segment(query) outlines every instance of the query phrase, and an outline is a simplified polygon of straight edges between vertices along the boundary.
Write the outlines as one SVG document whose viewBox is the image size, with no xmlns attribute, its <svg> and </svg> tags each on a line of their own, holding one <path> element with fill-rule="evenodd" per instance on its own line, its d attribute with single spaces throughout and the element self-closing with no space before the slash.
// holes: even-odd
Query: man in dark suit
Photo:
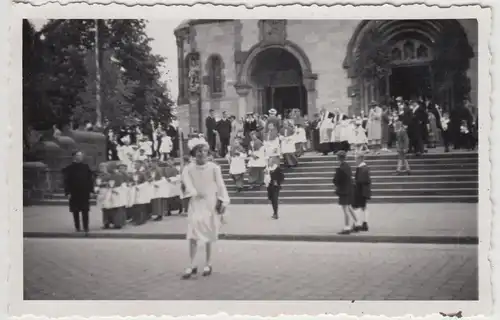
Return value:
<svg viewBox="0 0 500 320">
<path fill-rule="evenodd" d="M 356 155 L 356 160 L 357 166 L 355 175 L 354 188 L 354 196 L 352 208 L 356 210 L 360 209 L 363 214 L 362 225 L 357 229 L 360 231 L 368 231 L 368 219 L 367 202 L 371 197 L 371 178 L 370 171 L 367 165 L 366 166 L 364 155 L 360 153 Z"/>
<path fill-rule="evenodd" d="M 86 235 L 88 235 L 89 229 L 89 222 L 90 196 L 93 191 L 94 184 L 93 181 L 93 173 L 88 165 L 83 162 L 84 157 L 83 152 L 77 151 L 74 155 L 74 159 L 73 163 L 63 169 L 65 195 L 70 197 L 69 200 L 69 208 L 73 215 L 75 228 L 78 233 L 81 230 L 80 225 L 80 212 L 82 216 L 83 228 Z"/>
<path fill-rule="evenodd" d="M 346 161 L 346 152 L 342 150 L 337 152 L 337 157 L 340 164 L 336 170 L 335 175 L 332 181 L 336 189 L 335 193 L 337 194 L 338 198 L 338 202 L 342 209 L 344 214 L 344 228 L 339 234 L 349 234 L 352 232 L 356 232 L 359 228 L 356 227 L 358 220 L 354 212 L 351 207 L 352 201 L 352 171 L 350 165 Z M 350 223 L 351 217 L 355 224 L 354 226 Z"/>
<path fill-rule="evenodd" d="M 219 134 L 221 145 L 220 155 L 221 157 L 225 157 L 227 153 L 230 140 L 231 130 L 231 121 L 227 116 L 227 114 L 225 110 L 222 114 L 222 118 L 217 124 L 217 130 Z"/>
<path fill-rule="evenodd" d="M 206 127 L 206 131 L 207 141 L 210 147 L 211 151 L 215 152 L 216 144 L 216 135 L 217 123 L 214 116 L 214 110 L 210 109 L 212 110 L 209 110 L 209 115 L 206 119 L 205 123 Z"/>
</svg>

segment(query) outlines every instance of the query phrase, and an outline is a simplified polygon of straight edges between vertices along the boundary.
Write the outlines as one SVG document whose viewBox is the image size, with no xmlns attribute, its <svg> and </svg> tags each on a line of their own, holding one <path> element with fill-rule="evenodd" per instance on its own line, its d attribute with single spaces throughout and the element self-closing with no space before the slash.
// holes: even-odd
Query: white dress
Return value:
<svg viewBox="0 0 500 320">
<path fill-rule="evenodd" d="M 185 186 L 185 197 L 190 198 L 189 203 L 188 216 L 187 239 L 196 240 L 205 243 L 217 241 L 221 223 L 221 219 L 216 210 L 217 201 L 221 200 L 224 206 L 228 205 L 230 201 L 226 187 L 222 176 L 220 167 L 216 164 L 212 162 L 208 162 L 202 166 L 194 163 L 187 164 L 182 173 L 182 180 Z"/>
<path fill-rule="evenodd" d="M 166 136 L 166 135 L 161 138 L 161 143 L 159 152 L 168 154 L 169 153 L 172 151 L 172 141 L 170 136 Z"/>
<path fill-rule="evenodd" d="M 296 143 L 307 143 L 307 139 L 305 129 L 301 127 L 297 127 L 296 130 Z"/>
<path fill-rule="evenodd" d="M 273 140 L 268 140 L 264 141 L 265 154 L 266 158 L 275 157 L 279 157 L 281 154 L 281 147 L 279 137 L 278 137 Z"/>
<path fill-rule="evenodd" d="M 236 156 L 230 156 L 230 152 L 228 153 L 227 157 L 230 163 L 229 173 L 232 175 L 236 175 L 245 173 L 246 171 L 246 154 L 244 153 L 243 152 Z M 230 147 L 229 148 L 228 146 L 229 150 L 230 151 Z"/>
<path fill-rule="evenodd" d="M 289 136 L 281 136 L 282 141 L 281 146 L 282 146 L 281 150 L 283 154 L 287 154 L 294 153 L 296 152 L 295 139 L 295 135 L 293 134 Z"/>
</svg>

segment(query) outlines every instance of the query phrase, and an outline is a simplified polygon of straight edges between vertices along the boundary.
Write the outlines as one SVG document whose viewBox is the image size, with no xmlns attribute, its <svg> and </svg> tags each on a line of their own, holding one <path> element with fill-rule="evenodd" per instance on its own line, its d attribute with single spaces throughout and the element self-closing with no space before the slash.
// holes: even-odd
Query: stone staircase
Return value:
<svg viewBox="0 0 500 320">
<path fill-rule="evenodd" d="M 412 171 L 410 176 L 405 175 L 399 176 L 395 174 L 397 160 L 395 154 L 384 154 L 377 156 L 367 156 L 366 162 L 370 168 L 372 179 L 372 203 L 408 203 L 431 202 L 478 202 L 478 155 L 474 152 L 459 152 L 455 153 L 430 153 L 420 157 L 412 156 L 409 160 Z M 286 178 L 280 196 L 280 203 L 296 204 L 335 203 L 337 199 L 332 182 L 333 175 L 338 164 L 335 156 L 320 156 L 313 155 L 300 158 L 298 167 L 287 170 L 285 174 Z M 247 190 L 240 193 L 236 193 L 236 188 L 228 172 L 229 166 L 226 160 L 218 160 L 233 204 L 253 204 L 268 203 L 267 192 L 264 187 L 259 190 Z M 354 157 L 348 156 L 348 162 L 353 168 L 353 175 L 355 168 Z"/>
<path fill-rule="evenodd" d="M 372 198 L 371 203 L 390 203 L 457 202 L 478 203 L 478 152 L 453 152 L 447 153 L 435 151 L 419 157 L 411 156 L 409 160 L 412 171 L 411 175 L 395 175 L 397 159 L 394 153 L 383 154 L 376 156 L 366 156 L 366 162 L 371 169 L 372 185 Z M 336 203 L 337 199 L 332 182 L 333 175 L 338 164 L 335 156 L 305 155 L 299 159 L 299 166 L 285 170 L 285 181 L 280 196 L 280 204 L 305 204 Z M 260 190 L 246 190 L 237 194 L 235 185 L 229 174 L 229 165 L 226 159 L 218 159 L 217 161 L 221 167 L 231 200 L 232 204 L 261 204 L 268 203 L 266 190 L 263 186 Z M 46 199 L 35 203 L 45 205 L 67 205 L 67 200 L 61 192 L 49 195 Z M 348 162 L 353 168 L 353 175 L 355 168 L 354 158 L 351 154 L 348 158 Z"/>
</svg>

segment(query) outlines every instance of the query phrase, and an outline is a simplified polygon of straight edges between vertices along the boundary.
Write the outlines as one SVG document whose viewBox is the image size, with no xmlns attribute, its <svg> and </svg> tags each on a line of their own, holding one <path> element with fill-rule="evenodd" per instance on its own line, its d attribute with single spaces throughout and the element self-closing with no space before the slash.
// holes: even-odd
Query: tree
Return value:
<svg viewBox="0 0 500 320">
<path fill-rule="evenodd" d="M 64 124 L 72 120 L 81 122 L 85 120 L 95 121 L 96 95 L 95 81 L 96 77 L 95 50 L 95 20 L 51 20 L 37 33 L 31 24 L 26 20 L 23 30 L 24 51 L 23 55 L 24 103 L 25 124 L 31 125 L 36 129 L 48 129 L 54 124 Z M 99 40 L 102 112 L 104 117 L 112 121 L 116 125 L 130 124 L 134 119 L 147 120 L 152 118 L 166 120 L 170 115 L 169 108 L 172 104 L 165 84 L 160 81 L 161 75 L 158 68 L 165 62 L 162 57 L 152 54 L 150 41 L 145 32 L 146 21 L 142 20 L 99 20 Z"/>
<path fill-rule="evenodd" d="M 145 32 L 146 24 L 146 20 L 108 20 L 106 24 L 108 41 L 106 45 L 110 48 L 114 50 L 115 58 L 121 66 L 125 69 L 124 73 L 125 77 L 137 83 L 133 97 L 134 110 L 139 114 L 142 121 L 146 122 L 152 119 L 163 121 L 167 121 L 170 117 L 170 107 L 174 104 L 169 96 L 166 84 L 161 82 L 161 75 L 159 69 L 165 62 L 164 58 L 158 55 L 153 55 L 150 43 L 152 39 Z"/>
<path fill-rule="evenodd" d="M 137 82 L 129 80 L 125 77 L 121 67 L 112 61 L 112 53 L 108 50 L 102 53 L 101 76 L 101 97 L 103 106 L 103 118 L 108 119 L 111 127 L 129 126 L 135 124 L 135 120 L 138 116 L 134 109 L 133 104 L 129 101 L 133 100 L 133 93 L 137 86 Z M 73 110 L 73 118 L 94 122 L 96 117 L 95 109 L 96 103 L 96 73 L 95 52 L 88 52 L 85 62 L 88 73 L 85 80 L 86 84 L 86 90 L 82 91 L 80 97 L 82 102 Z"/>
<path fill-rule="evenodd" d="M 376 26 L 367 30 L 363 36 L 356 50 L 354 62 L 355 70 L 356 74 L 365 79 L 372 80 L 376 80 L 381 79 L 388 75 L 390 71 L 390 64 L 391 60 L 390 55 L 390 48 L 386 43 L 383 37 Z"/>
<path fill-rule="evenodd" d="M 473 50 L 469 44 L 465 35 L 461 29 L 454 25 L 446 24 L 446 28 L 441 33 L 434 46 L 434 60 L 432 66 L 435 78 L 436 86 L 435 90 L 438 95 L 453 87 L 454 96 L 454 100 L 460 103 L 469 96 L 471 88 L 470 80 L 467 76 L 467 71 L 470 66 L 470 60 L 474 55 Z"/>
</svg>

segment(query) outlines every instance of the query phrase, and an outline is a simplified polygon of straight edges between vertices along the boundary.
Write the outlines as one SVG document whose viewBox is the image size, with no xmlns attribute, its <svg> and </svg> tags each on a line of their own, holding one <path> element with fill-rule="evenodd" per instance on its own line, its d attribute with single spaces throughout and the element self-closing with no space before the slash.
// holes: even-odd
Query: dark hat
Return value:
<svg viewBox="0 0 500 320">
<path fill-rule="evenodd" d="M 375 101 L 371 101 L 369 105 L 371 107 L 378 106 L 379 104 Z"/>
</svg>

